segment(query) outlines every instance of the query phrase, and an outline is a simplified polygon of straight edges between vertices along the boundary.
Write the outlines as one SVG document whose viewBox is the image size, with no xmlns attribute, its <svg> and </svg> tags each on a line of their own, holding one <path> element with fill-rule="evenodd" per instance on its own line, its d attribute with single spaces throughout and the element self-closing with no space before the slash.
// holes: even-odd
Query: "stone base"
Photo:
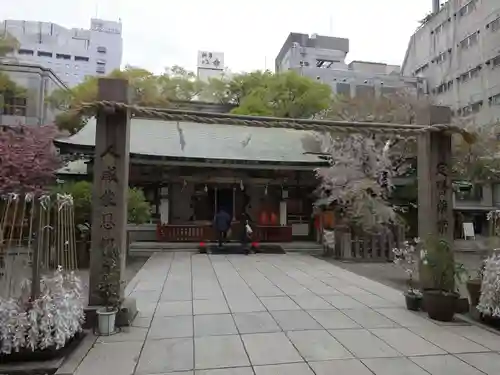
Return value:
<svg viewBox="0 0 500 375">
<path fill-rule="evenodd" d="M 138 312 L 135 299 L 126 297 L 123 301 L 120 309 L 116 317 L 116 326 L 118 327 L 129 326 L 136 316 Z M 85 310 L 85 316 L 84 329 L 92 329 L 97 326 L 97 316 L 96 311 L 100 306 L 88 306 Z"/>
</svg>

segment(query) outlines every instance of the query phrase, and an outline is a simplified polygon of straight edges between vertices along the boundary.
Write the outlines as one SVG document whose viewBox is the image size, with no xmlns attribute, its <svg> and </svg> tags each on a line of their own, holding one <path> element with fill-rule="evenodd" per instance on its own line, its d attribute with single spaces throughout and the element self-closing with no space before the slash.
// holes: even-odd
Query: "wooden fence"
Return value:
<svg viewBox="0 0 500 375">
<path fill-rule="evenodd" d="M 324 255 L 333 257 L 340 260 L 365 261 L 391 261 L 393 257 L 392 249 L 396 247 L 400 247 L 405 238 L 405 229 L 401 226 L 388 229 L 381 234 L 373 234 L 361 233 L 350 228 L 337 228 L 332 231 L 325 231 L 324 236 L 329 237 L 329 241 L 324 241 Z M 329 247 L 326 242 L 335 244 Z"/>
</svg>

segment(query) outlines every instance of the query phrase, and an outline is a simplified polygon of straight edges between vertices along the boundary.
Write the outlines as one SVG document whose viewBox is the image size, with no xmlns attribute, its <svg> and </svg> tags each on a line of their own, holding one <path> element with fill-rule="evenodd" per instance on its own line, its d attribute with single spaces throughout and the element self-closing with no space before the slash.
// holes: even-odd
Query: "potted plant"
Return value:
<svg viewBox="0 0 500 375">
<path fill-rule="evenodd" d="M 414 287 L 413 277 L 415 273 L 417 261 L 416 256 L 418 246 L 420 241 L 417 237 L 410 243 L 409 241 L 405 241 L 402 248 L 394 248 L 392 251 L 394 255 L 394 263 L 404 269 L 408 277 L 407 283 L 408 289 L 404 294 L 407 308 L 408 310 L 417 311 L 421 309 L 422 303 L 422 293 Z"/>
<path fill-rule="evenodd" d="M 430 241 L 427 250 L 422 249 L 421 253 L 422 265 L 432 279 L 432 288 L 423 290 L 423 299 L 424 307 L 431 319 L 442 321 L 452 321 L 455 313 L 459 296 L 455 289 L 455 280 L 460 280 L 466 272 L 464 265 L 454 261 L 452 250 L 446 240 L 442 239 L 435 241 Z"/>
<path fill-rule="evenodd" d="M 115 333 L 115 326 L 116 316 L 121 302 L 120 293 L 121 284 L 120 275 L 120 253 L 116 245 L 111 245 L 104 249 L 102 277 L 98 287 L 103 306 L 96 311 L 98 318 L 98 330 L 100 335 L 110 335 Z"/>
</svg>

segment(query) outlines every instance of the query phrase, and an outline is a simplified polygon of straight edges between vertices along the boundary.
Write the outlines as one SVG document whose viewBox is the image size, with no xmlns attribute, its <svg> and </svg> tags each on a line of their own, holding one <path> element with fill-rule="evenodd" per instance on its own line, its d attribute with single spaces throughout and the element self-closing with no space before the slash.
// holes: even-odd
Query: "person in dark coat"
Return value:
<svg viewBox="0 0 500 375">
<path fill-rule="evenodd" d="M 218 246 L 221 247 L 224 240 L 226 239 L 228 230 L 230 229 L 231 225 L 232 218 L 231 217 L 224 209 L 220 209 L 218 213 L 216 215 L 214 221 L 214 225 L 218 235 Z"/>
</svg>

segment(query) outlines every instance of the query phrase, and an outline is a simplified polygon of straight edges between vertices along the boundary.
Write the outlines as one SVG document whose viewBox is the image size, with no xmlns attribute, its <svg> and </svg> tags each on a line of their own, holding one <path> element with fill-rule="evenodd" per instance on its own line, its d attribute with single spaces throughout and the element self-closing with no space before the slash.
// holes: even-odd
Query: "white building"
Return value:
<svg viewBox="0 0 500 375">
<path fill-rule="evenodd" d="M 90 29 L 79 29 L 75 28 L 69 29 L 53 23 L 21 20 L 5 20 L 0 24 L 1 30 L 9 33 L 19 40 L 20 47 L 13 56 L 19 61 L 39 65 L 52 70 L 69 86 L 73 86 L 82 82 L 85 76 L 104 75 L 120 67 L 122 58 L 122 23 L 118 22 L 95 19 L 91 19 Z"/>
<path fill-rule="evenodd" d="M 432 12 L 422 21 L 422 25 L 411 38 L 402 67 L 402 74 L 425 78 L 433 101 L 437 104 L 450 106 L 456 115 L 464 118 L 469 122 L 480 125 L 500 121 L 500 0 L 451 0 L 442 4 L 437 0 L 428 3 L 432 8 Z"/>
<path fill-rule="evenodd" d="M 353 61 L 349 64 L 345 62 L 349 51 L 349 40 L 344 38 L 296 33 L 290 33 L 275 60 L 275 69 L 277 73 L 289 70 L 293 70 L 300 74 L 330 85 L 334 94 L 339 94 L 348 96 L 389 94 L 402 89 L 408 89 L 416 91 L 420 83 L 417 78 L 400 76 L 400 67 L 383 63 L 360 61 Z"/>
<path fill-rule="evenodd" d="M 206 51 L 198 51 L 197 66 L 197 77 L 201 80 L 206 82 L 211 78 L 221 78 L 224 74 L 225 70 L 224 61 L 224 53 L 220 52 Z"/>
</svg>

